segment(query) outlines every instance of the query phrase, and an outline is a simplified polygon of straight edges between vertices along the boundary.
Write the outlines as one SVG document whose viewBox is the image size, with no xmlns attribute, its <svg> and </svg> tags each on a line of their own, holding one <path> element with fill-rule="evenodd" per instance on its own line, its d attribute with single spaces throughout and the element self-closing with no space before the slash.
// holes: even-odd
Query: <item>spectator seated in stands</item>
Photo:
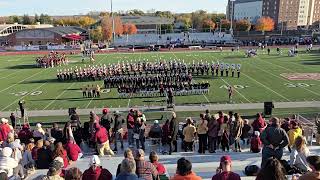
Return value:
<svg viewBox="0 0 320 180">
<path fill-rule="evenodd" d="M 121 173 L 117 176 L 116 180 L 139 180 L 138 176 L 135 174 L 136 170 L 136 165 L 134 160 L 133 159 L 129 159 L 127 158 L 123 160 L 121 164 Z"/>
<path fill-rule="evenodd" d="M 100 159 L 99 158 L 97 155 L 93 155 L 91 159 L 90 160 L 90 165 L 89 169 L 85 170 L 82 177 L 82 180 L 112 180 L 112 174 L 106 169 L 102 168 Z"/>
<path fill-rule="evenodd" d="M 264 167 L 259 172 L 256 178 L 256 180 L 287 180 L 287 179 L 285 175 L 285 170 L 281 163 L 278 159 L 274 158 L 269 158 L 266 163 Z"/>
<path fill-rule="evenodd" d="M 22 130 L 20 130 L 18 134 L 18 138 L 20 139 L 21 143 L 27 144 L 29 143 L 29 139 L 33 137 L 33 133 L 31 132 L 30 127 L 28 124 L 24 124 L 22 128 Z"/>
<path fill-rule="evenodd" d="M 2 149 L 0 156 L 0 171 L 4 171 L 6 172 L 8 177 L 10 178 L 14 176 L 13 171 L 14 173 L 14 169 L 18 167 L 18 161 L 11 157 L 13 150 L 11 148 L 7 147 L 6 147 Z"/>
<path fill-rule="evenodd" d="M 124 158 L 126 159 L 130 159 L 134 160 L 134 158 L 132 150 L 129 148 L 125 150 L 124 153 Z M 121 163 L 120 163 L 117 168 L 116 174 L 116 178 L 121 172 Z"/>
<path fill-rule="evenodd" d="M 22 160 L 22 154 L 23 148 L 21 144 L 20 145 L 20 140 L 18 139 L 15 140 L 14 138 L 14 134 L 13 133 L 9 133 L 8 136 L 8 146 L 13 150 L 12 157 L 18 162 L 18 166 L 14 169 L 14 171 L 17 177 L 23 178 L 25 177 L 25 173 L 23 168 L 21 160 Z"/>
<path fill-rule="evenodd" d="M 27 170 L 27 174 L 28 173 L 35 170 L 35 162 L 32 158 L 31 152 L 33 147 L 34 147 L 34 144 L 32 143 L 30 143 L 26 145 L 25 150 L 23 153 L 22 158 L 22 166 Z"/>
<path fill-rule="evenodd" d="M 38 169 L 48 169 L 50 165 L 50 164 L 52 161 L 52 152 L 50 147 L 50 143 L 47 141 L 45 141 L 44 146 L 43 146 L 37 150 L 37 157 L 36 164 Z"/>
<path fill-rule="evenodd" d="M 215 174 L 212 178 L 212 180 L 220 180 L 224 179 L 229 180 L 239 180 L 241 179 L 239 175 L 233 172 L 232 171 L 231 169 L 232 161 L 230 156 L 226 155 L 227 156 L 222 156 L 220 160 L 220 166 L 217 168 L 216 175 Z"/>
<path fill-rule="evenodd" d="M 250 151 L 254 153 L 259 153 L 261 151 L 262 147 L 262 142 L 260 138 L 260 134 L 259 131 L 255 131 L 254 134 L 255 135 L 251 138 L 250 143 Z"/>
<path fill-rule="evenodd" d="M 64 168 L 66 168 L 69 164 L 68 158 L 67 156 L 67 152 L 64 148 L 61 142 L 58 142 L 55 146 L 55 148 L 52 154 L 53 154 L 52 160 L 53 159 L 54 159 L 58 157 L 61 157 L 63 160 L 64 164 Z"/>
<path fill-rule="evenodd" d="M 152 163 L 145 161 L 144 157 L 145 155 L 144 151 L 141 149 L 137 149 L 135 153 L 136 171 L 137 176 L 142 179 L 148 180 L 152 180 L 158 176 L 158 173 L 156 168 Z"/>
<path fill-rule="evenodd" d="M 68 169 L 65 173 L 65 180 L 81 180 L 82 176 L 82 172 L 76 167 Z"/>
<path fill-rule="evenodd" d="M 64 180 L 64 178 L 62 177 L 60 177 L 61 171 L 62 173 L 63 163 L 57 160 L 55 160 L 50 164 L 49 169 L 47 175 L 41 180 Z"/>
<path fill-rule="evenodd" d="M 40 139 L 45 139 L 45 131 L 43 129 L 41 124 L 39 123 L 37 123 L 36 126 L 36 128 L 33 132 L 33 137 L 35 140 L 36 141 Z"/>
<path fill-rule="evenodd" d="M 65 146 L 66 151 L 68 156 L 71 161 L 76 161 L 82 157 L 83 156 L 83 152 L 82 154 L 80 147 L 75 143 L 75 141 L 71 138 L 67 143 Z"/>
<path fill-rule="evenodd" d="M 33 148 L 31 153 L 32 155 L 33 160 L 36 161 L 37 159 L 37 155 L 38 155 L 37 151 L 41 148 L 43 147 L 43 140 L 41 139 L 37 141 L 36 140 L 36 144 Z"/>
<path fill-rule="evenodd" d="M 305 138 L 301 136 L 298 136 L 295 140 L 295 141 L 292 152 L 291 151 L 290 158 L 290 166 L 293 167 L 297 168 L 301 173 L 305 173 L 306 172 L 311 171 L 310 167 L 308 166 L 307 159 L 310 153 L 308 147 L 307 147 Z"/>
<path fill-rule="evenodd" d="M 159 157 L 157 153 L 153 151 L 152 151 L 149 156 L 149 159 L 151 163 L 155 166 L 157 170 L 159 175 L 164 175 L 166 174 L 166 170 L 163 164 L 159 163 L 158 160 L 159 162 Z"/>
<path fill-rule="evenodd" d="M 299 180 L 319 180 L 320 178 L 320 156 L 308 156 L 310 157 L 306 157 L 308 158 L 306 159 L 309 165 L 312 170 L 311 172 L 308 172 L 300 177 Z"/>
<path fill-rule="evenodd" d="M 53 127 L 51 128 L 50 133 L 51 137 L 55 139 L 56 141 L 57 142 L 61 142 L 63 137 L 63 134 L 62 129 L 59 128 L 57 123 L 53 123 Z"/>
<path fill-rule="evenodd" d="M 161 138 L 162 136 L 162 130 L 159 124 L 159 122 L 160 121 L 156 120 L 154 121 L 154 125 L 151 126 L 149 133 L 149 137 L 152 138 Z"/>
<path fill-rule="evenodd" d="M 193 172 L 192 171 L 192 165 L 190 161 L 184 158 L 180 158 L 177 162 L 177 168 L 176 173 L 173 178 L 170 179 L 173 180 L 200 180 L 203 179 L 199 176 L 198 176 Z"/>
</svg>

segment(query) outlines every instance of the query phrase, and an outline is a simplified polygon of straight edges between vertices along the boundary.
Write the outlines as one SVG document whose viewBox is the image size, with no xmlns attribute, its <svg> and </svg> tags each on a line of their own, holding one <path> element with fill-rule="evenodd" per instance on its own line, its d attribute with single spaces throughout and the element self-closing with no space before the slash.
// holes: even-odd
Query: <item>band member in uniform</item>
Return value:
<svg viewBox="0 0 320 180">
<path fill-rule="evenodd" d="M 229 86 L 228 88 L 228 92 L 229 102 L 230 104 L 232 100 L 232 96 L 234 95 L 234 90 L 232 86 Z"/>
<path fill-rule="evenodd" d="M 240 75 L 241 64 L 238 64 L 237 67 L 237 73 L 239 79 Z"/>
<path fill-rule="evenodd" d="M 87 96 L 87 91 L 86 86 L 82 86 L 82 89 L 81 87 L 83 97 L 86 98 Z"/>
<path fill-rule="evenodd" d="M 229 64 L 226 63 L 225 66 L 226 73 L 226 77 L 228 77 L 229 69 L 230 68 Z"/>
<path fill-rule="evenodd" d="M 223 77 L 224 70 L 225 66 L 224 68 L 224 63 L 220 63 L 220 67 L 219 65 L 220 71 L 220 76 Z"/>
<path fill-rule="evenodd" d="M 93 97 L 97 97 L 96 91 L 96 87 L 92 84 L 92 88 L 91 86 L 92 91 L 92 95 Z"/>
<path fill-rule="evenodd" d="M 232 77 L 234 77 L 235 68 L 235 64 L 233 64 L 231 65 Z"/>
<path fill-rule="evenodd" d="M 25 109 L 24 104 L 25 106 L 25 101 L 24 100 L 20 100 L 18 103 L 21 113 L 21 118 L 24 119 L 25 115 Z"/>
</svg>

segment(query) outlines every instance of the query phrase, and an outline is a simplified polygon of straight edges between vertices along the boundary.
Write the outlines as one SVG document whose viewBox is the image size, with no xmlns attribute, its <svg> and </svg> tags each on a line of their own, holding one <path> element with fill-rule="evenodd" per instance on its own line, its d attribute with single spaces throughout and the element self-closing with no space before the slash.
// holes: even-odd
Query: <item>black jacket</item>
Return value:
<svg viewBox="0 0 320 180">
<path fill-rule="evenodd" d="M 271 144 L 276 148 L 283 148 L 288 145 L 289 141 L 289 139 L 287 134 L 284 129 L 283 129 L 279 127 L 271 126 L 269 127 L 268 127 L 263 131 L 261 135 L 261 139 L 264 145 L 267 146 Z"/>
</svg>

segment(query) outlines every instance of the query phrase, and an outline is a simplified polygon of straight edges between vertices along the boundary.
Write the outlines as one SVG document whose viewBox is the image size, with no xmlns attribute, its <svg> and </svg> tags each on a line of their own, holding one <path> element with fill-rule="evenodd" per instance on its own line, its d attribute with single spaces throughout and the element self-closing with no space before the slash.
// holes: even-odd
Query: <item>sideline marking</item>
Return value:
<svg viewBox="0 0 320 180">
<path fill-rule="evenodd" d="M 75 82 L 73 83 L 66 89 L 57 96 L 56 97 L 55 99 L 51 101 L 48 105 L 43 108 L 43 110 L 45 110 L 52 104 L 60 97 L 69 89 L 75 84 Z"/>
</svg>

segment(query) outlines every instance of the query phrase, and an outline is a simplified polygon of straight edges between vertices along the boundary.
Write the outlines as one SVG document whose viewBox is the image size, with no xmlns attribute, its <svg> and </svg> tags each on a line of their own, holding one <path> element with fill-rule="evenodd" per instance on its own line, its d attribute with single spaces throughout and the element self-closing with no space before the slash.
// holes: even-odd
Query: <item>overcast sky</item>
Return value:
<svg viewBox="0 0 320 180">
<path fill-rule="evenodd" d="M 0 0 L 0 16 L 17 15 L 29 14 L 30 15 L 45 13 L 51 15 L 64 15 L 85 14 L 90 11 L 101 11 L 110 10 L 110 0 Z M 226 8 L 227 0 L 113 0 L 114 10 L 116 11 L 123 10 L 140 9 L 145 11 L 153 9 L 162 11 L 167 10 L 174 12 L 190 12 L 201 9 L 210 12 L 218 12 L 225 13 Z"/>
</svg>

